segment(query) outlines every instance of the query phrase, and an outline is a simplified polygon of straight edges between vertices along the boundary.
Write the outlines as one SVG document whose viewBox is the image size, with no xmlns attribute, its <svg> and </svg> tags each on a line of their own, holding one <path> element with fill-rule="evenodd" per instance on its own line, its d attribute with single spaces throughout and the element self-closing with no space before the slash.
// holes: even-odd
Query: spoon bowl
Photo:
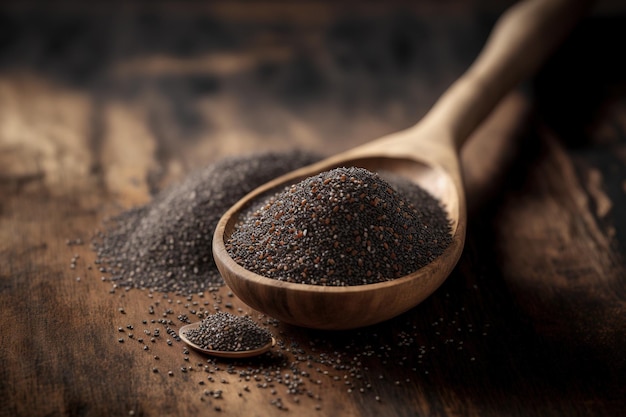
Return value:
<svg viewBox="0 0 626 417">
<path fill-rule="evenodd" d="M 280 177 L 255 190 L 232 207 L 222 218 L 217 227 L 213 249 L 216 263 L 226 283 L 243 302 L 255 309 L 287 323 L 311 328 L 335 330 L 366 326 L 395 317 L 415 306 L 440 286 L 452 271 L 462 252 L 465 235 L 465 201 L 456 158 L 448 159 L 443 157 L 455 154 L 449 146 L 443 146 L 444 142 L 424 141 L 423 145 L 413 139 L 417 132 L 407 131 L 368 144 Z M 353 286 L 324 286 L 284 282 L 262 276 L 247 270 L 233 260 L 224 248 L 242 214 L 251 202 L 315 174 L 341 166 L 357 166 L 373 171 L 392 172 L 407 178 L 424 188 L 442 203 L 451 222 L 452 241 L 445 251 L 431 263 L 409 275 L 381 283 Z M 420 154 L 431 154 L 431 159 L 427 161 L 420 159 Z M 407 147 L 405 135 L 411 136 L 411 146 Z M 441 155 L 442 159 L 439 163 L 433 158 L 435 154 Z"/>
<path fill-rule="evenodd" d="M 257 349 L 240 351 L 224 351 L 205 349 L 189 340 L 186 334 L 187 331 L 194 330 L 199 327 L 201 322 L 198 322 L 183 326 L 179 330 L 179 337 L 188 345 L 199 352 L 213 356 L 227 358 L 246 358 L 260 355 L 268 351 L 275 346 L 276 342 L 275 338 L 272 337 L 270 341 L 265 345 Z"/>
<path fill-rule="evenodd" d="M 318 329 L 346 329 L 371 325 L 394 317 L 417 305 L 436 290 L 453 270 L 462 253 L 466 230 L 466 204 L 458 152 L 468 137 L 507 93 L 522 80 L 533 73 L 584 14 L 590 1 L 584 0 L 527 0 L 514 6 L 500 18 L 484 49 L 466 73 L 449 88 L 424 118 L 415 126 L 357 147 L 282 176 L 252 191 L 227 211 L 219 221 L 213 238 L 213 253 L 216 264 L 226 283 L 239 298 L 254 309 L 291 324 Z M 442 203 L 451 222 L 451 243 L 443 253 L 428 265 L 406 276 L 380 283 L 343 287 L 336 287 L 291 283 L 264 277 L 245 269 L 231 258 L 225 246 L 242 214 L 253 201 L 318 173 L 342 166 L 362 167 L 371 171 L 385 171 L 401 175 L 427 190 Z"/>
</svg>

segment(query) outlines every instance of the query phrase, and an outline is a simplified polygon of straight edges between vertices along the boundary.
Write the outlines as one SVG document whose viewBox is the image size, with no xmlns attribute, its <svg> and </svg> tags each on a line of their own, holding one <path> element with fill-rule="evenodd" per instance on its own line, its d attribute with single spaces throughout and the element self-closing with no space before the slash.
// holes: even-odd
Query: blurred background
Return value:
<svg viewBox="0 0 626 417">
<path fill-rule="evenodd" d="M 189 1 L 1 2 L 0 11 L 0 152 L 28 152 L 28 132 L 43 134 L 54 142 L 52 130 L 79 123 L 94 151 L 112 136 L 123 137 L 130 148 L 132 141 L 151 141 L 154 155 L 138 156 L 137 164 L 151 164 L 150 186 L 155 188 L 164 176 L 180 173 L 218 155 L 240 152 L 242 148 L 275 148 L 323 143 L 327 152 L 334 152 L 414 124 L 475 58 L 497 17 L 514 2 L 505 0 L 387 1 Z M 612 84 L 625 70 L 620 58 L 625 37 L 623 2 L 610 0 L 599 3 L 595 18 L 585 23 L 560 62 L 539 83 L 550 117 L 579 121 L 590 116 L 589 107 L 615 86 L 600 86 L 607 91 L 586 91 L 579 89 L 580 79 L 592 77 Z M 105 160 L 71 160 L 77 174 L 97 172 Z M 52 162 L 40 148 L 37 165 L 11 168 L 32 176 Z M 560 108 L 582 97 L 592 101 L 564 117 Z M 28 112 L 20 112 L 20 106 L 32 106 Z M 29 113 L 33 120 L 21 120 Z"/>
<path fill-rule="evenodd" d="M 30 166 L 14 167 L 8 171 L 22 170 L 25 177 L 39 175 L 55 158 L 31 136 L 43 135 L 50 141 L 66 140 L 63 131 L 84 132 L 92 149 L 105 156 L 108 139 L 116 138 L 133 154 L 133 142 L 149 142 L 152 153 L 136 152 L 134 164 L 150 165 L 148 186 L 155 190 L 163 180 L 221 155 L 240 153 L 242 149 L 277 149 L 289 145 L 335 152 L 414 124 L 476 57 L 497 17 L 514 2 L 505 0 L 389 1 L 184 1 L 2 2 L 0 10 L 0 152 L 28 154 L 34 145 L 40 158 Z M 625 67 L 621 62 L 626 31 L 625 8 L 620 1 L 601 1 L 594 17 L 585 22 L 535 86 L 549 118 L 575 132 L 582 132 L 576 123 L 589 121 L 594 105 L 607 94 L 623 91 Z M 78 158 L 71 164 L 76 175 L 96 174 L 107 161 L 90 157 L 86 151 L 84 159 Z M 600 81 L 589 87 L 583 80 L 591 78 Z M 131 162 L 122 169 L 133 171 Z"/>
</svg>

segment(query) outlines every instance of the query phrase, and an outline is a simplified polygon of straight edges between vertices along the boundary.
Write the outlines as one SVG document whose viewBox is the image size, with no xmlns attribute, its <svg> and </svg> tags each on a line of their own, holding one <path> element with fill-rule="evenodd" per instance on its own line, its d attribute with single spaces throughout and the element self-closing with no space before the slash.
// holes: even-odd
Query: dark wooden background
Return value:
<svg viewBox="0 0 626 417">
<path fill-rule="evenodd" d="M 341 373 L 323 363 L 307 385 L 319 399 L 302 395 L 298 404 L 290 396 L 255 387 L 245 393 L 237 375 L 222 371 L 231 365 L 239 372 L 249 364 L 219 362 L 214 384 L 199 370 L 182 373 L 179 368 L 207 360 L 191 351 L 187 363 L 181 342 L 167 347 L 165 331 L 148 352 L 118 329 L 132 323 L 136 338 L 143 335 L 148 308 L 159 298 L 158 314 L 171 307 L 176 329 L 176 314 L 190 314 L 190 300 L 133 290 L 110 292 L 112 284 L 101 281 L 88 242 L 105 217 L 148 201 L 154 193 L 193 170 L 221 157 L 255 150 L 300 147 L 330 154 L 414 124 L 475 58 L 497 17 L 511 1 L 337 2 L 321 1 L 295 2 L 246 1 L 230 2 L 2 2 L 0 11 L 0 414 L 8 416 L 209 415 L 256 416 L 277 415 L 536 416 L 621 416 L 626 406 L 626 68 L 622 61 L 626 42 L 626 9 L 616 1 L 605 3 L 581 25 L 537 76 L 507 98 L 463 150 L 470 213 L 466 249 L 456 270 L 435 294 L 407 314 L 379 326 L 341 334 L 309 331 L 281 325 L 275 330 L 283 341 L 296 342 L 309 354 L 346 358 L 357 352 L 369 366 L 361 377 L 371 385 L 364 393 L 347 391 Z M 220 297 L 249 312 L 223 288 L 217 293 L 191 299 L 212 309 Z M 272 356 L 287 371 L 295 349 L 275 347 Z M 224 389 L 222 400 L 204 396 L 205 389 Z M 279 410 L 272 402 L 279 396 L 288 410 Z"/>
</svg>

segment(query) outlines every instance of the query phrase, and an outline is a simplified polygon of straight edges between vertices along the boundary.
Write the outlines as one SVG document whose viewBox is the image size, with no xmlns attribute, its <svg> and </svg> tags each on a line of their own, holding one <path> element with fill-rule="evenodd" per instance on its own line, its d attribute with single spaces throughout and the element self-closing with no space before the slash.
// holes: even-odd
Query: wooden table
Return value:
<svg viewBox="0 0 626 417">
<path fill-rule="evenodd" d="M 626 32 L 624 8 L 589 17 L 534 80 L 507 98 L 463 150 L 470 218 L 465 252 L 454 273 L 434 295 L 408 313 L 375 327 L 338 333 L 270 326 L 282 343 L 266 357 L 246 362 L 217 361 L 189 351 L 150 319 L 169 316 L 174 330 L 182 324 L 176 316 L 230 303 L 264 322 L 269 321 L 228 295 L 228 288 L 189 298 L 137 290 L 115 290 L 101 279 L 88 243 L 105 218 L 146 202 L 162 188 L 182 179 L 190 170 L 243 151 L 302 147 L 330 154 L 414 124 L 475 57 L 495 19 L 509 2 L 369 3 L 356 8 L 336 2 L 317 1 L 298 3 L 249 2 L 104 4 L 3 4 L 0 9 L 0 226 L 0 414 L 8 416 L 180 416 L 213 415 L 252 416 L 284 415 L 375 416 L 622 416 L 626 403 L 626 68 L 621 62 Z M 285 393 L 286 378 L 302 378 L 301 393 Z M 257 376 L 245 377 L 249 369 L 262 369 Z M 162 334 L 150 342 L 156 327 Z"/>
</svg>

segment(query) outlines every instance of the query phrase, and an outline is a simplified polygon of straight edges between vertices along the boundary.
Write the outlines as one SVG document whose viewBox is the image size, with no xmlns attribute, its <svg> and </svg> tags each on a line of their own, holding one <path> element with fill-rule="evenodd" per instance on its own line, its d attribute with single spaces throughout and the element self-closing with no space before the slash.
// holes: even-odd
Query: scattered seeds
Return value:
<svg viewBox="0 0 626 417">
<path fill-rule="evenodd" d="M 441 357 L 478 362 L 480 358 L 461 339 L 465 337 L 483 338 L 491 329 L 466 323 L 463 307 L 451 321 L 439 316 L 427 318 L 420 326 L 410 322 L 394 324 L 394 334 L 376 334 L 387 330 L 385 326 L 337 335 L 342 341 L 318 338 L 313 334 L 305 338 L 307 345 L 302 347 L 296 340 L 304 340 L 302 335 L 293 334 L 274 319 L 263 316 L 246 317 L 257 329 L 276 328 L 280 335 L 272 354 L 253 361 L 221 361 L 216 358 L 204 358 L 196 365 L 197 354 L 184 349 L 179 363 L 169 363 L 169 357 L 179 351 L 168 348 L 180 342 L 176 329 L 194 315 L 203 320 L 218 315 L 221 308 L 232 309 L 232 292 L 218 288 L 222 283 L 211 259 L 210 236 L 222 212 L 252 188 L 284 172 L 313 161 L 314 157 L 301 153 L 293 159 L 289 154 L 270 154 L 238 158 L 212 165 L 184 180 L 179 186 L 158 194 L 150 204 L 119 215 L 94 243 L 98 256 L 96 269 L 108 275 L 105 279 L 113 282 L 112 294 L 119 288 L 145 288 L 151 301 L 140 330 L 151 342 L 148 354 L 157 361 L 162 354 L 171 370 L 179 366 L 183 379 L 202 385 L 194 374 L 203 371 L 205 387 L 219 386 L 245 397 L 255 389 L 264 391 L 272 405 L 285 411 L 291 405 L 306 404 L 320 411 L 322 407 L 320 393 L 327 389 L 326 384 L 384 403 L 371 382 L 403 388 L 395 367 L 401 366 L 417 378 L 427 375 Z M 382 253 L 393 263 L 404 263 L 403 259 L 393 258 L 395 239 L 406 245 L 410 232 L 396 231 L 398 238 L 386 228 L 367 231 L 377 256 L 361 257 L 365 227 L 382 225 L 392 217 L 388 207 L 398 204 L 403 215 L 407 215 L 408 229 L 430 218 L 429 232 L 440 227 L 446 232 L 433 253 L 445 247 L 449 231 L 447 219 L 437 202 L 425 204 L 424 198 L 432 198 L 408 181 L 383 174 L 378 178 L 348 173 L 341 188 L 332 188 L 336 178 L 319 184 L 317 194 L 306 194 L 305 208 L 311 217 L 314 213 L 321 231 L 331 229 L 334 220 L 342 228 L 353 223 L 363 223 L 359 241 L 352 237 L 352 250 L 348 251 L 349 238 L 337 232 L 338 248 L 332 247 L 326 251 L 333 254 L 335 269 L 344 268 L 350 261 L 354 271 L 363 270 Z M 295 233 L 288 230 L 299 218 L 290 221 L 284 207 L 289 201 L 288 195 L 281 208 L 275 201 L 271 214 L 276 227 L 298 244 L 313 238 L 316 233 L 312 227 L 297 227 Z M 201 399 L 212 407 L 224 398 L 221 390 L 205 390 Z M 219 342 L 229 349 L 259 345 L 243 338 Z M 147 350 L 147 346 L 133 337 L 133 324 L 122 324 L 117 331 Z M 379 218 L 363 214 L 354 201 L 369 202 L 368 212 L 380 208 Z M 317 261 L 319 268 L 329 268 L 332 262 L 323 265 L 319 252 L 316 257 L 303 259 L 303 263 Z M 147 371 L 174 377 L 174 372 L 150 366 Z M 358 182 L 353 183 L 351 177 L 361 181 L 366 195 L 356 194 Z M 235 333 L 221 328 L 221 334 L 232 338 Z M 393 279 L 395 274 L 380 275 L 384 279 Z M 391 191 L 380 187 L 385 180 Z M 343 215 L 343 220 L 333 219 L 333 215 Z M 324 197 L 332 197 L 338 201 L 325 201 Z M 222 323 L 233 319 L 223 315 Z M 167 293 L 182 295 L 180 300 Z M 382 271 L 395 271 L 385 265 Z M 118 317 L 134 317 L 129 313 Z M 164 330 L 168 337 L 159 337 Z M 70 264 L 76 265 L 77 255 Z M 291 203 L 303 203 L 293 198 Z"/>
</svg>

